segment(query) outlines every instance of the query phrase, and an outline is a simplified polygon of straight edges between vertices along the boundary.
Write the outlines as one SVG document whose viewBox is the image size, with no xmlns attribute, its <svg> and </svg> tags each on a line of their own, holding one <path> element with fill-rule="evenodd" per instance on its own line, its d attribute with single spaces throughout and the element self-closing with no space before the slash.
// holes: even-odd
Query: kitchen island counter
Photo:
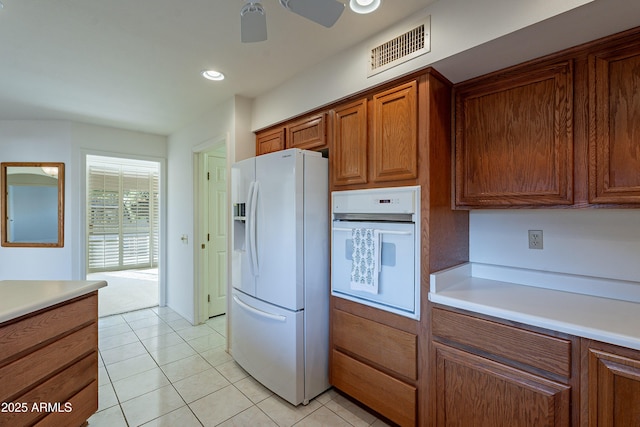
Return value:
<svg viewBox="0 0 640 427">
<path fill-rule="evenodd" d="M 640 283 L 491 265 L 468 263 L 431 274 L 429 300 L 434 303 L 466 310 L 490 316 L 543 328 L 633 349 L 640 351 Z"/>
<path fill-rule="evenodd" d="M 0 323 L 14 319 L 95 291 L 108 285 L 105 281 L 55 281 L 47 280 L 39 281 L 17 280 L 0 281 Z"/>
<path fill-rule="evenodd" d="M 103 281 L 0 281 L 0 379 L 0 401 L 3 405 L 0 415 L 0 425 L 58 425 L 81 426 L 98 408 L 98 290 L 107 284 Z"/>
</svg>

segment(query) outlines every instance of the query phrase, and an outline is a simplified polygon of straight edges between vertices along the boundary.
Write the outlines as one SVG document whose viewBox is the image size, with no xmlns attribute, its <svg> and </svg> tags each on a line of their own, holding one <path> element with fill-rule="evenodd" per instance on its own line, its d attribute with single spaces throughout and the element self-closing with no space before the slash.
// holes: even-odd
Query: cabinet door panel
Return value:
<svg viewBox="0 0 640 427">
<path fill-rule="evenodd" d="M 260 155 L 265 154 L 276 151 L 283 150 L 285 147 L 285 130 L 283 127 L 278 129 L 261 132 L 256 135 L 256 155 Z"/>
<path fill-rule="evenodd" d="M 589 426 L 608 427 L 623 427 L 640 425 L 640 361 L 606 352 L 593 349 L 589 349 L 588 363 L 589 417 Z"/>
<path fill-rule="evenodd" d="M 287 137 L 286 144 L 287 148 L 314 149 L 318 149 L 326 145 L 325 132 L 325 126 L 324 113 L 305 118 L 287 126 Z"/>
<path fill-rule="evenodd" d="M 573 196 L 572 86 L 572 63 L 568 61 L 522 72 L 494 76 L 486 80 L 459 87 L 456 91 L 456 205 L 461 206 L 479 207 L 486 206 L 543 205 L 572 204 Z"/>
<path fill-rule="evenodd" d="M 435 343 L 436 359 L 436 422 L 436 426 L 483 427 L 507 426 L 512 427 L 549 426 L 570 426 L 570 387 L 547 380 L 491 361 L 484 358 Z"/>
<path fill-rule="evenodd" d="M 417 178 L 417 82 L 413 81 L 373 96 L 373 181 L 380 182 Z"/>
<path fill-rule="evenodd" d="M 334 109 L 334 119 L 333 123 L 334 131 L 333 145 L 330 158 L 333 184 L 338 185 L 363 184 L 367 182 L 367 99 L 357 101 Z"/>
<path fill-rule="evenodd" d="M 589 83 L 591 111 L 590 120 L 590 203 L 640 203 L 640 53 L 637 45 L 621 51 L 591 55 L 589 59 Z"/>
</svg>

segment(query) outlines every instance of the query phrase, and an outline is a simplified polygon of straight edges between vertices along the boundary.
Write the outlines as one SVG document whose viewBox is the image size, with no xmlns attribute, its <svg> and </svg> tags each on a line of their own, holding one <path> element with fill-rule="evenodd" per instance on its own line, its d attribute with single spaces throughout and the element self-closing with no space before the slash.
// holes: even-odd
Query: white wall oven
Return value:
<svg viewBox="0 0 640 427">
<path fill-rule="evenodd" d="M 332 196 L 331 288 L 331 295 L 415 319 L 420 318 L 420 186 L 341 191 L 333 191 Z"/>
</svg>

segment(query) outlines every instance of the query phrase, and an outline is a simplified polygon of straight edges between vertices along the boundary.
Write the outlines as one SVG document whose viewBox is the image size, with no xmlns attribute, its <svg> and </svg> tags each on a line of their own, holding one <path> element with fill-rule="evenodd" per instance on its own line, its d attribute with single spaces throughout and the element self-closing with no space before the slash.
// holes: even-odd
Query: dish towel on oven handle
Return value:
<svg viewBox="0 0 640 427">
<path fill-rule="evenodd" d="M 354 228 L 352 231 L 353 247 L 352 260 L 352 266 L 350 282 L 350 289 L 355 290 L 364 291 L 369 293 L 378 294 L 378 283 L 381 244 L 379 231 L 367 228 Z"/>
</svg>

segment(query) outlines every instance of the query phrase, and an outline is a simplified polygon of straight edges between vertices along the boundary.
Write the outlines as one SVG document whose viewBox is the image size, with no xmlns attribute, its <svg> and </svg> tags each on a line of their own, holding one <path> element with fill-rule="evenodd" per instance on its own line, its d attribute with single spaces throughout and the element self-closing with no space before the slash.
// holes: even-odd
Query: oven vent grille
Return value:
<svg viewBox="0 0 640 427">
<path fill-rule="evenodd" d="M 430 51 L 430 16 L 427 17 L 417 24 L 413 23 L 412 28 L 395 37 L 380 44 L 370 49 L 370 59 L 368 77 L 372 76 Z"/>
</svg>

